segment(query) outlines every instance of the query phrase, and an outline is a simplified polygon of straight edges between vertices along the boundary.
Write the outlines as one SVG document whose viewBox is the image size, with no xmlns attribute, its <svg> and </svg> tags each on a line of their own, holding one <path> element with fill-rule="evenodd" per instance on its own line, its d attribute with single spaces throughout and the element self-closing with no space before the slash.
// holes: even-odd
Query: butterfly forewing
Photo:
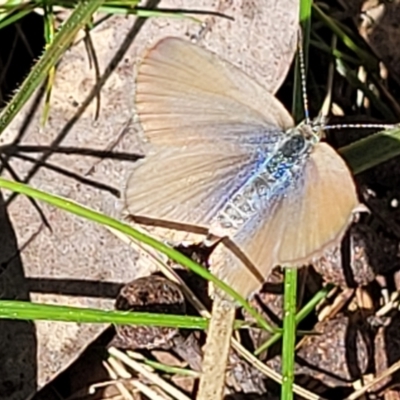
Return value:
<svg viewBox="0 0 400 400">
<path fill-rule="evenodd" d="M 177 146 L 182 145 L 193 145 L 199 142 L 228 140 L 234 142 L 247 140 L 247 135 L 252 136 L 259 127 L 274 129 L 278 127 L 285 129 L 293 126 L 293 120 L 280 102 L 246 74 L 237 68 L 204 49 L 195 45 L 177 38 L 166 38 L 157 43 L 147 54 L 139 67 L 136 82 L 136 107 L 140 121 L 147 136 L 152 143 Z"/>
<path fill-rule="evenodd" d="M 198 46 L 176 38 L 168 38 L 161 41 L 149 51 L 139 66 L 136 84 L 136 107 L 141 124 L 147 137 L 154 146 L 154 152 L 138 163 L 128 181 L 126 192 L 126 208 L 129 213 L 162 221 L 176 222 L 206 227 L 227 199 L 251 174 L 262 157 L 272 153 L 284 136 L 278 125 L 291 126 L 293 121 L 282 105 L 269 93 L 240 70 Z M 162 234 L 172 241 L 193 239 L 192 235 L 163 230 Z M 173 150 L 168 150 L 167 146 L 173 146 Z"/>
</svg>

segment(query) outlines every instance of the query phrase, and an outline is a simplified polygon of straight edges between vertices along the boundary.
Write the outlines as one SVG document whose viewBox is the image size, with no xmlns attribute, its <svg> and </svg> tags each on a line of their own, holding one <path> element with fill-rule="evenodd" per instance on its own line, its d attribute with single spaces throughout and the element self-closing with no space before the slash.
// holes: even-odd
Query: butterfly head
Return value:
<svg viewBox="0 0 400 400">
<path fill-rule="evenodd" d="M 318 143 L 321 139 L 323 136 L 323 130 L 324 124 L 323 124 L 318 121 L 310 123 L 303 122 L 296 127 L 295 129 L 299 131 L 308 143 L 314 145 Z"/>
<path fill-rule="evenodd" d="M 308 156 L 315 144 L 316 144 L 320 141 L 320 137 L 316 134 L 310 124 L 303 123 L 298 126 L 287 131 L 287 139 L 280 148 L 279 152 L 284 159 L 301 159 Z"/>
</svg>

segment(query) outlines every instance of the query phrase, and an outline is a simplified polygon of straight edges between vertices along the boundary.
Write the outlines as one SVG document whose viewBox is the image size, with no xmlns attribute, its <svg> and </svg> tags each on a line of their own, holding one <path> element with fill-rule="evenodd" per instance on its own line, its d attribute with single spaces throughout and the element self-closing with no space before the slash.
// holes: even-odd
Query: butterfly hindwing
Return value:
<svg viewBox="0 0 400 400">
<path fill-rule="evenodd" d="M 348 167 L 334 149 L 325 143 L 317 143 L 314 148 L 299 179 L 280 195 L 273 199 L 263 211 L 255 217 L 236 235 L 232 239 L 247 257 L 260 276 L 267 277 L 274 266 L 297 267 L 307 264 L 323 255 L 326 249 L 339 244 L 347 228 L 352 221 L 355 210 L 359 204 L 354 183 Z M 213 254 L 211 259 L 214 270 L 219 276 L 241 293 L 246 296 L 258 289 L 262 282 L 227 249 L 222 247 Z"/>
<path fill-rule="evenodd" d="M 186 148 L 156 148 L 153 152 L 137 163 L 127 183 L 125 198 L 126 209 L 129 214 L 161 221 L 199 226 L 207 228 L 211 221 L 222 206 L 237 188 L 245 181 L 255 168 L 254 166 L 259 160 L 260 155 L 234 143 L 226 143 L 222 146 L 215 146 L 207 143 Z M 173 229 L 167 235 L 170 240 L 189 240 L 189 235 L 174 233 Z"/>
</svg>

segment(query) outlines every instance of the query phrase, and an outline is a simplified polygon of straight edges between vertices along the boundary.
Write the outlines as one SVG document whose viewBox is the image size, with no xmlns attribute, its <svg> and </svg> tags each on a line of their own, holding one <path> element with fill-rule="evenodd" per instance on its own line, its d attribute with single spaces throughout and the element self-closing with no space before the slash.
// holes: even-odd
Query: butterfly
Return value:
<svg viewBox="0 0 400 400">
<path fill-rule="evenodd" d="M 247 297 L 259 289 L 275 265 L 299 267 L 319 258 L 329 249 L 339 244 L 346 230 L 353 220 L 359 203 L 353 178 L 346 164 L 333 148 L 320 140 L 310 124 L 300 124 L 297 128 L 283 105 L 270 93 L 244 72 L 205 49 L 179 38 L 168 37 L 161 40 L 146 53 L 138 68 L 136 83 L 136 109 L 140 124 L 152 147 L 148 155 L 137 163 L 127 183 L 125 198 L 126 209 L 138 223 L 168 226 L 194 226 L 200 229 L 183 235 L 192 240 L 192 233 L 203 233 L 211 237 L 228 238 L 232 246 L 218 245 L 211 255 L 210 262 L 213 272 L 243 296 Z M 168 241 L 183 240 L 182 230 L 168 230 Z M 157 227 L 153 232 L 162 232 Z"/>
</svg>

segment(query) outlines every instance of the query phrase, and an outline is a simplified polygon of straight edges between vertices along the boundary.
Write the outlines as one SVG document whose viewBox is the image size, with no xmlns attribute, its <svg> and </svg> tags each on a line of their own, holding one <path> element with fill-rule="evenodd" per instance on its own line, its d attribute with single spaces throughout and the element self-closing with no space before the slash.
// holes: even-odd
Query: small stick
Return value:
<svg viewBox="0 0 400 400">
<path fill-rule="evenodd" d="M 207 335 L 207 338 L 202 366 L 202 374 L 200 380 L 197 400 L 222 400 L 224 396 L 225 380 L 225 375 L 227 366 L 232 333 L 235 316 L 235 307 L 233 303 L 228 300 L 222 293 L 217 292 L 214 299 L 211 317 Z"/>
</svg>

